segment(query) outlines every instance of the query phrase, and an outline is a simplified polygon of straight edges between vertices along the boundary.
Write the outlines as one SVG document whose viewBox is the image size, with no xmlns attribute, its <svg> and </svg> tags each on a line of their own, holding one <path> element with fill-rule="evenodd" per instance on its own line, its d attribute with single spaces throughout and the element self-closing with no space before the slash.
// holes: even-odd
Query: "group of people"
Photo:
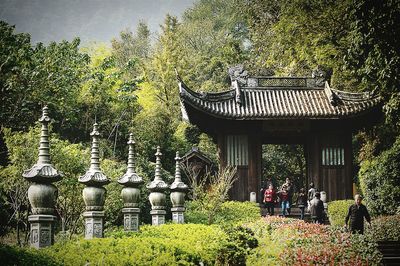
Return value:
<svg viewBox="0 0 400 266">
<path fill-rule="evenodd" d="M 275 189 L 272 178 L 268 178 L 265 184 L 266 188 L 261 189 L 262 200 L 269 215 L 274 215 L 275 204 L 279 202 L 281 207 L 282 216 L 290 215 L 294 190 L 294 187 L 289 177 L 277 192 Z M 314 223 L 323 224 L 325 219 L 325 210 L 323 201 L 321 199 L 321 194 L 317 190 L 311 181 L 309 190 L 306 192 L 305 188 L 300 188 L 297 199 L 297 206 L 300 210 L 300 219 L 304 220 L 305 211 L 307 208 Z M 367 209 L 362 203 L 362 198 L 358 193 L 355 197 L 355 203 L 349 207 L 348 213 L 345 220 L 346 228 L 349 223 L 351 233 L 364 233 L 364 217 L 370 224 L 371 219 Z"/>
<path fill-rule="evenodd" d="M 272 178 L 268 178 L 266 181 L 266 187 L 261 190 L 263 197 L 263 202 L 267 211 L 269 215 L 274 215 L 274 210 L 276 202 L 280 202 L 282 216 L 290 215 L 293 202 L 294 187 L 289 177 L 285 182 L 278 191 L 275 190 Z M 300 210 L 300 218 L 304 220 L 305 209 L 309 206 L 311 207 L 315 197 L 320 198 L 319 191 L 318 193 L 311 182 L 310 187 L 307 194 L 304 188 L 300 189 L 297 199 L 297 206 Z M 316 213 L 320 213 L 321 207 L 320 209 L 321 204 L 317 201 L 316 209 Z M 318 217 L 318 221 L 322 221 L 322 217 Z M 322 206 L 322 213 L 323 211 L 323 204 L 321 200 Z"/>
</svg>

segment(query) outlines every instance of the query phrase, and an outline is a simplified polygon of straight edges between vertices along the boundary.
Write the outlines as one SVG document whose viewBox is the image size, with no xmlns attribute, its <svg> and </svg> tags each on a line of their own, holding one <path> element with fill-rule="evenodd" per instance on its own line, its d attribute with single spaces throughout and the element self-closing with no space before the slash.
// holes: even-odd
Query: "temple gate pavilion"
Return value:
<svg viewBox="0 0 400 266">
<path fill-rule="evenodd" d="M 373 124 L 380 118 L 382 102 L 380 97 L 369 93 L 354 93 L 335 90 L 320 75 L 313 78 L 299 77 L 289 77 L 249 76 L 232 78 L 231 88 L 225 92 L 211 93 L 196 92 L 188 87 L 178 76 L 182 114 L 183 118 L 198 126 L 200 130 L 210 135 L 217 144 L 221 165 L 236 165 L 238 178 L 230 192 L 231 200 L 247 201 L 251 192 L 259 193 L 261 184 L 262 166 L 262 144 L 298 144 L 303 145 L 306 159 L 306 185 L 313 181 L 318 189 L 327 192 L 327 201 L 352 198 L 353 194 L 352 134 L 361 128 Z"/>
</svg>

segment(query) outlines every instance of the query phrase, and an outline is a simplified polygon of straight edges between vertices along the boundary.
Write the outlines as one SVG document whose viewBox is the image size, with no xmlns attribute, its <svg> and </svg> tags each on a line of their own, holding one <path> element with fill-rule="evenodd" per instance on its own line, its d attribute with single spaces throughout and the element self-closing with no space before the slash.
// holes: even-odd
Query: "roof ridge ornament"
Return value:
<svg viewBox="0 0 400 266">
<path fill-rule="evenodd" d="M 232 82 L 232 86 L 235 91 L 235 101 L 238 105 L 242 105 L 242 94 L 239 83 L 237 80 L 235 80 Z"/>
<path fill-rule="evenodd" d="M 243 64 L 237 64 L 239 65 L 232 66 L 228 68 L 228 72 L 232 83 L 235 81 L 237 81 L 242 85 L 246 85 L 247 83 L 247 79 L 249 76 L 248 71 L 244 69 L 244 68 Z"/>
<path fill-rule="evenodd" d="M 331 70 L 330 70 L 325 67 L 318 65 L 317 68 L 312 71 L 312 77 L 315 81 L 315 85 L 318 87 L 324 87 L 326 82 L 330 80 L 331 72 Z"/>
<path fill-rule="evenodd" d="M 325 85 L 324 90 L 330 102 L 333 106 L 337 106 L 338 104 L 339 99 L 337 95 L 335 93 L 330 87 L 328 82 L 326 81 L 325 80 Z"/>
</svg>

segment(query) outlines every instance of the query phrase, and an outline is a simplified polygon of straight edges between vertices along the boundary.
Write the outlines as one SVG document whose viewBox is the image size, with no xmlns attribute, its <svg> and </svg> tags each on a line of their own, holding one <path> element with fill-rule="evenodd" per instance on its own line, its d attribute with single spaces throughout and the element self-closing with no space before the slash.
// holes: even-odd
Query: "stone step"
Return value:
<svg viewBox="0 0 400 266">
<path fill-rule="evenodd" d="M 384 256 L 382 261 L 383 263 L 383 265 L 388 266 L 399 266 L 400 264 L 400 258 L 399 256 L 387 257 Z"/>
</svg>

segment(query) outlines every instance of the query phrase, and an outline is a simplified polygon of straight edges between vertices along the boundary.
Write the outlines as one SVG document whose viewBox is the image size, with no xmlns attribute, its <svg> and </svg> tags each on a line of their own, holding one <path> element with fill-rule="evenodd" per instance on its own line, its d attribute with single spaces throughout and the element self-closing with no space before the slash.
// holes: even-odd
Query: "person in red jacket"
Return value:
<svg viewBox="0 0 400 266">
<path fill-rule="evenodd" d="M 274 189 L 272 184 L 269 184 L 269 186 L 267 190 L 265 190 L 263 203 L 264 202 L 267 209 L 268 214 L 270 215 L 274 215 L 274 206 L 276 199 L 276 193 Z"/>
</svg>

